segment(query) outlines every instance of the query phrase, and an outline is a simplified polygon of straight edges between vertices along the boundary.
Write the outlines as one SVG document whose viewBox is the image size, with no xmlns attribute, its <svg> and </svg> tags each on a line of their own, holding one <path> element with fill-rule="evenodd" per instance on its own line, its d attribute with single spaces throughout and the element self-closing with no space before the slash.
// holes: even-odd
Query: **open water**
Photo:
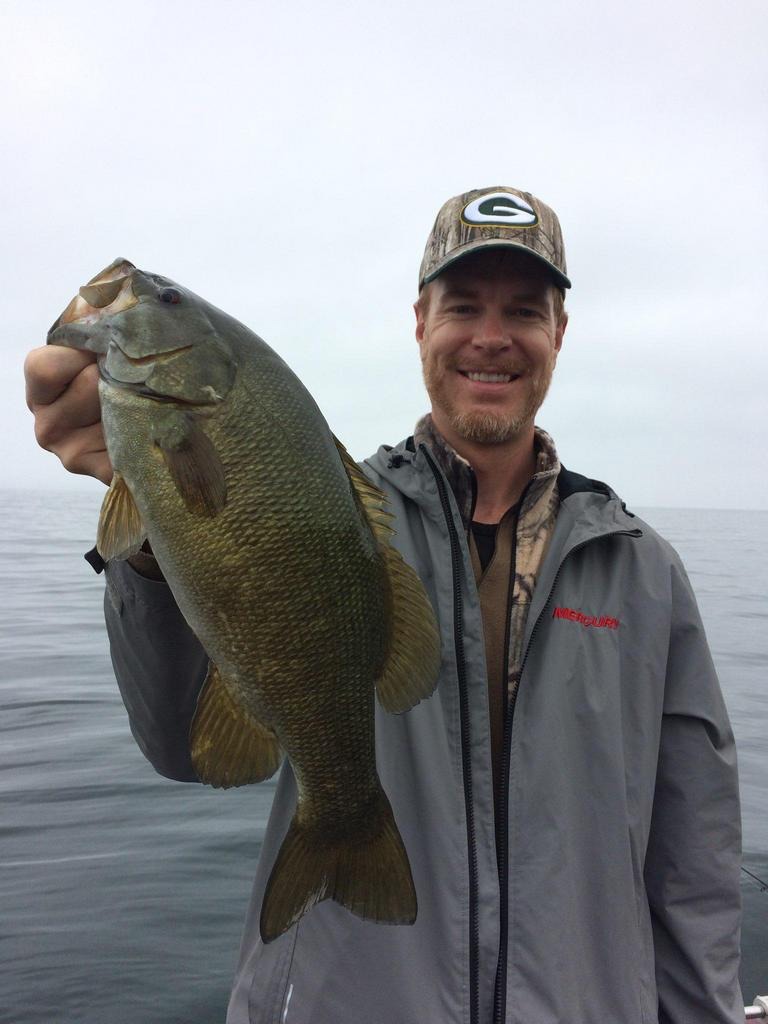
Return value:
<svg viewBox="0 0 768 1024">
<path fill-rule="evenodd" d="M 226 793 L 163 780 L 143 759 L 133 741 L 112 674 L 102 617 L 103 582 L 81 558 L 93 542 L 99 500 L 88 494 L 0 491 L 0 576 L 3 601 L 0 634 L 0 1024 L 222 1024 L 245 910 L 273 791 L 271 782 Z M 642 514 L 681 552 L 696 590 L 736 735 L 740 760 L 744 829 L 744 866 L 768 882 L 768 687 L 768 512 L 647 510 Z M 768 894 L 745 873 L 742 983 L 746 1000 L 768 991 Z"/>
</svg>

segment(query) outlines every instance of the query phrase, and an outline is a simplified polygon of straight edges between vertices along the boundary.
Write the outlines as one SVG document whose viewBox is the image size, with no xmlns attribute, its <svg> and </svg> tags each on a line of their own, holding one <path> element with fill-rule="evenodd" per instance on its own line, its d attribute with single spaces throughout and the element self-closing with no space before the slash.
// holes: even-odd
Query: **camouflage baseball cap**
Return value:
<svg viewBox="0 0 768 1024">
<path fill-rule="evenodd" d="M 529 193 L 505 186 L 495 186 L 470 191 L 448 200 L 440 209 L 427 243 L 419 274 L 419 290 L 457 260 L 476 250 L 498 247 L 513 247 L 530 253 L 548 266 L 557 285 L 562 288 L 571 288 L 571 282 L 568 278 L 561 229 L 557 216 L 551 208 Z"/>
</svg>

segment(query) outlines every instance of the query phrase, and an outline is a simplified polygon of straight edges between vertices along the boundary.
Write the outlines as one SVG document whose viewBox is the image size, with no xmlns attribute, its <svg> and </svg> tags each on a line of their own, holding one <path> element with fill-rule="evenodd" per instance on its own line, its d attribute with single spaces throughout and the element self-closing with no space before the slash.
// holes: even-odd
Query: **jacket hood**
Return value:
<svg viewBox="0 0 768 1024">
<path fill-rule="evenodd" d="M 559 519 L 567 520 L 569 531 L 573 531 L 568 548 L 574 546 L 603 533 L 626 531 L 636 535 L 639 531 L 636 517 L 626 509 L 626 504 L 607 483 L 571 471 L 561 465 L 557 479 L 560 502 Z M 394 446 L 383 445 L 371 456 L 363 461 L 367 466 L 410 500 L 427 510 L 436 506 L 437 490 L 434 475 L 423 444 L 417 447 L 413 435 Z"/>
</svg>

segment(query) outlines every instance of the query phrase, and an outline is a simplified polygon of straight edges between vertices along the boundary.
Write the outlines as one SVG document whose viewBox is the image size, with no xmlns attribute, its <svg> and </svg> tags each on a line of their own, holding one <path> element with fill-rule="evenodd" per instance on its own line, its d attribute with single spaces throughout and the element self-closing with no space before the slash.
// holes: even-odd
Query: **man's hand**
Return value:
<svg viewBox="0 0 768 1024">
<path fill-rule="evenodd" d="M 56 346 L 46 346 L 30 351 L 24 365 L 27 404 L 35 418 L 35 436 L 41 447 L 56 454 L 66 469 L 73 473 L 93 476 L 108 485 L 114 473 L 107 452 L 102 428 L 98 390 L 99 377 L 95 353 Z M 141 575 L 157 580 L 165 579 L 152 554 L 140 552 L 127 560 Z"/>
<path fill-rule="evenodd" d="M 97 385 L 99 377 L 94 353 L 56 346 L 46 346 L 32 350 L 28 355 L 24 365 L 27 404 L 35 418 L 35 435 L 40 446 L 56 454 L 68 472 L 93 476 L 108 485 L 112 479 L 113 471 L 107 452 L 102 427 Z"/>
</svg>

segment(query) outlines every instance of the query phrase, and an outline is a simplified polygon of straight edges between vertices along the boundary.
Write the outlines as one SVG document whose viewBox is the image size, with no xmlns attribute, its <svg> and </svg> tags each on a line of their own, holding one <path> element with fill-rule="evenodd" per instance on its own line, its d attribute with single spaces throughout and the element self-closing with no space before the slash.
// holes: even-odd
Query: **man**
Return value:
<svg viewBox="0 0 768 1024">
<path fill-rule="evenodd" d="M 553 211 L 529 193 L 496 186 L 463 194 L 443 205 L 429 239 L 420 274 L 416 333 L 432 410 L 400 446 L 380 449 L 362 468 L 388 494 L 398 530 L 393 542 L 420 574 L 438 615 L 444 653 L 437 693 L 405 715 L 377 714 L 377 760 L 412 866 L 420 909 L 415 926 L 387 927 L 360 920 L 327 900 L 278 939 L 264 947 L 258 935 L 259 910 L 267 878 L 295 807 L 295 782 L 288 763 L 282 769 L 258 870 L 227 1021 L 231 1024 L 492 1024 L 733 1024 L 743 1021 L 738 969 L 740 831 L 734 743 L 690 586 L 676 554 L 605 485 L 562 468 L 551 439 L 533 423 L 548 387 L 568 321 L 561 302 L 568 280 L 559 223 Z M 105 607 L 115 669 L 137 742 L 158 771 L 175 779 L 195 780 L 186 739 L 208 659 L 188 628 L 150 555 L 106 566 L 109 595 Z M 38 424 L 38 438 L 71 469 L 110 479 L 87 355 L 51 349 L 31 354 L 28 367 L 29 400 Z"/>
</svg>

